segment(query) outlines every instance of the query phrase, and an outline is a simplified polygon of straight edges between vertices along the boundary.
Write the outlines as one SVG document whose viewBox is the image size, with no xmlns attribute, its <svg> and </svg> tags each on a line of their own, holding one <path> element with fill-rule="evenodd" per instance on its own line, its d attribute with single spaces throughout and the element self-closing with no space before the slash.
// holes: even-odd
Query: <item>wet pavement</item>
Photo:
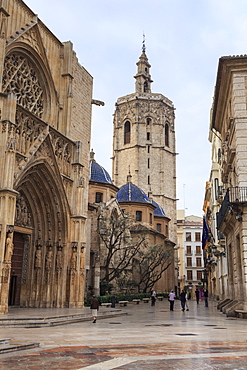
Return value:
<svg viewBox="0 0 247 370">
<path fill-rule="evenodd" d="M 113 369 L 118 370 L 154 370 L 163 369 L 182 370 L 197 369 L 204 370 L 219 369 L 236 370 L 247 369 L 247 320 L 228 318 L 216 309 L 216 302 L 210 302 L 209 307 L 204 307 L 202 301 L 198 306 L 195 301 L 189 301 L 190 311 L 182 312 L 178 301 L 175 302 L 175 308 L 174 312 L 169 312 L 169 301 L 158 301 L 154 307 L 142 302 L 138 305 L 130 304 L 126 307 L 121 307 L 122 311 L 128 315 L 112 317 L 100 317 L 94 325 L 91 320 L 51 327 L 18 327 L 8 326 L 0 328 L 1 332 L 0 338 L 9 338 L 20 343 L 31 342 L 39 342 L 39 348 L 5 354 L 0 354 L 0 369 L 23 369 L 34 370 L 46 368 L 50 370 L 57 369 L 88 370 L 86 369 L 103 370 Z M 17 317 L 35 317 L 78 314 L 82 312 L 89 320 L 90 314 L 89 308 L 81 309 L 12 309 L 8 316 Z M 112 309 L 99 309 L 102 313 Z"/>
</svg>

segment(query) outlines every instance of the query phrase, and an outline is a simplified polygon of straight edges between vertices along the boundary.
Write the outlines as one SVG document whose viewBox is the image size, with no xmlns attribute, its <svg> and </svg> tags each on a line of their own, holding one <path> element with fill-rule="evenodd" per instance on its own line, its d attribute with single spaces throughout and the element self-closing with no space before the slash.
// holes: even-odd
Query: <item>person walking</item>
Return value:
<svg viewBox="0 0 247 370">
<path fill-rule="evenodd" d="M 173 290 L 171 290 L 171 291 L 168 295 L 168 299 L 170 303 L 170 311 L 173 311 L 174 310 L 174 306 L 175 294 Z"/>
<path fill-rule="evenodd" d="M 204 301 L 205 307 L 208 307 L 208 291 L 206 288 L 204 291 Z"/>
<path fill-rule="evenodd" d="M 198 305 L 199 304 L 200 294 L 199 290 L 197 288 L 195 292 L 196 297 L 196 301 Z"/>
<path fill-rule="evenodd" d="M 93 295 L 91 301 L 90 310 L 91 308 L 91 314 L 93 319 L 93 323 L 96 323 L 98 310 L 99 308 L 99 302 L 95 295 Z"/>
<path fill-rule="evenodd" d="M 186 311 L 189 311 L 188 298 L 189 300 L 188 295 L 186 290 L 185 294 L 186 292 L 185 296 L 186 302 L 185 300 L 185 305 Z"/>
<path fill-rule="evenodd" d="M 185 291 L 183 289 L 180 295 L 180 298 L 182 310 L 184 313 L 185 309 L 186 295 Z"/>
<path fill-rule="evenodd" d="M 155 306 L 156 297 L 156 293 L 154 289 L 152 287 L 151 294 L 151 306 Z"/>
</svg>

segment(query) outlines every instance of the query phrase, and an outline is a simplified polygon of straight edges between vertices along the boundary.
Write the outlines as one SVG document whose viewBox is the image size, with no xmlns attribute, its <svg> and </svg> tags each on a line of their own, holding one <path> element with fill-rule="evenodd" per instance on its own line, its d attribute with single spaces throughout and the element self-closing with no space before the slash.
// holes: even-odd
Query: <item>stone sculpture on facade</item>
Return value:
<svg viewBox="0 0 247 370">
<path fill-rule="evenodd" d="M 5 256 L 4 261 L 7 263 L 11 263 L 11 259 L 13 254 L 14 245 L 12 241 L 13 235 L 12 233 L 9 233 L 7 234 L 6 243 Z"/>
<path fill-rule="evenodd" d="M 36 247 L 35 258 L 35 264 L 34 266 L 36 269 L 41 268 L 42 264 L 42 252 L 41 247 L 42 247 L 39 243 Z"/>
</svg>

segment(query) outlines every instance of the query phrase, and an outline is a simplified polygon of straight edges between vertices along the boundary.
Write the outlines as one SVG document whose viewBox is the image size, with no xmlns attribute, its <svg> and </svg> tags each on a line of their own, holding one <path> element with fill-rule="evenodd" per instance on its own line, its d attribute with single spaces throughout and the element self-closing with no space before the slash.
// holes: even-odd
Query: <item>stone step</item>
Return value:
<svg viewBox="0 0 247 370">
<path fill-rule="evenodd" d="M 13 341 L 12 340 L 8 338 L 9 339 L 0 339 L 0 354 L 8 353 L 9 352 L 14 352 L 29 349 L 35 348 L 39 347 L 39 343 L 29 343 Z"/>
<path fill-rule="evenodd" d="M 74 315 L 60 316 L 41 318 L 38 317 L 34 318 L 26 318 L 4 319 L 0 319 L 0 327 L 7 327 L 11 326 L 20 327 L 24 327 L 28 328 L 37 327 L 53 326 L 64 325 L 78 322 L 89 321 L 92 319 L 91 315 L 81 314 L 83 315 Z M 98 313 L 98 319 L 104 318 L 108 318 L 128 314 L 120 310 L 108 311 L 109 311 Z"/>
</svg>

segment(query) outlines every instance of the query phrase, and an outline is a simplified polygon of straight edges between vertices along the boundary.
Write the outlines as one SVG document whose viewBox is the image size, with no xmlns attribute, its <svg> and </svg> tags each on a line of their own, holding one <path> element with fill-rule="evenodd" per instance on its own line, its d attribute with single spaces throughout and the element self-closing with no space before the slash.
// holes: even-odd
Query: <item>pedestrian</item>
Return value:
<svg viewBox="0 0 247 370">
<path fill-rule="evenodd" d="M 195 292 L 197 304 L 199 304 L 200 293 L 198 289 L 197 288 Z"/>
<path fill-rule="evenodd" d="M 189 311 L 188 300 L 189 299 L 188 296 L 187 291 L 185 297 L 186 298 L 185 305 L 186 311 Z"/>
<path fill-rule="evenodd" d="M 206 288 L 204 291 L 204 301 L 205 307 L 208 307 L 208 291 Z"/>
<path fill-rule="evenodd" d="M 174 306 L 175 294 L 173 290 L 171 290 L 171 291 L 168 295 L 168 299 L 170 303 L 170 311 L 173 311 L 174 310 Z"/>
<path fill-rule="evenodd" d="M 98 310 L 99 308 L 99 302 L 95 295 L 93 295 L 91 301 L 91 306 L 90 306 L 92 318 L 93 318 L 93 323 L 96 323 Z"/>
<path fill-rule="evenodd" d="M 185 309 L 186 295 L 185 291 L 183 289 L 180 295 L 180 298 L 182 310 L 184 313 Z"/>
<path fill-rule="evenodd" d="M 151 306 L 155 306 L 156 297 L 156 293 L 154 289 L 152 287 L 151 294 Z"/>
</svg>

